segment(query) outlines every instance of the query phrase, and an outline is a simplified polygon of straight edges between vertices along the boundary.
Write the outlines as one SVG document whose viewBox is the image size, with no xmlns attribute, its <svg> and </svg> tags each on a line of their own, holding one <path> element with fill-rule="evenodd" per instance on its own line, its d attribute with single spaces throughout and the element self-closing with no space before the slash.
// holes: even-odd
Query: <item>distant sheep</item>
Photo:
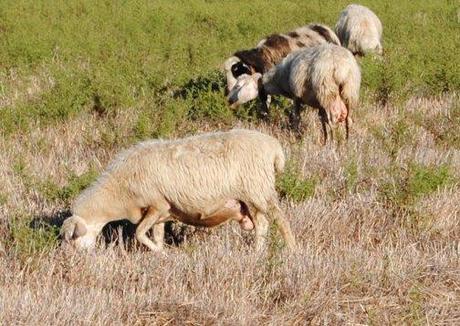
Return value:
<svg viewBox="0 0 460 326">
<path fill-rule="evenodd" d="M 330 123 L 345 122 L 347 140 L 349 135 L 350 110 L 358 104 L 361 76 L 360 69 L 351 52 L 344 48 L 333 44 L 327 43 L 316 47 L 302 49 L 289 55 L 279 64 L 263 75 L 257 73 L 251 76 L 246 75 L 240 76 L 228 98 L 229 103 L 234 106 L 245 103 L 257 97 L 261 91 L 267 94 L 277 94 L 285 96 L 294 100 L 294 107 L 290 114 L 291 125 L 294 129 L 299 130 L 301 104 L 305 104 L 319 109 L 325 144 L 327 141 L 328 135 L 327 127 L 329 127 L 331 138 L 334 138 Z"/>
<path fill-rule="evenodd" d="M 378 17 L 368 8 L 360 5 L 352 4 L 344 9 L 341 13 L 338 21 L 335 27 L 336 32 L 343 46 L 348 48 L 353 54 L 363 56 L 369 53 L 376 53 L 380 55 L 383 53 L 382 42 L 382 24 Z"/>
<path fill-rule="evenodd" d="M 332 29 L 325 25 L 315 23 L 298 28 L 287 34 L 273 34 L 260 41 L 258 45 L 253 49 L 238 51 L 231 57 L 224 62 L 224 69 L 227 80 L 227 93 L 231 91 L 238 77 L 244 74 L 264 73 L 277 64 L 290 53 L 296 50 L 306 47 L 310 47 L 329 42 L 335 44 L 340 45 L 340 41 Z M 267 112 L 262 113 L 267 114 Z"/>
<path fill-rule="evenodd" d="M 63 223 L 62 232 L 65 239 L 73 242 L 80 249 L 94 246 L 96 237 L 107 223 L 117 220 L 126 219 L 137 225 L 136 239 L 156 252 L 162 249 L 165 222 L 174 218 L 192 225 L 213 226 L 230 219 L 238 220 L 243 229 L 255 228 L 257 249 L 262 247 L 268 230 L 268 222 L 265 215 L 277 223 L 288 246 L 293 247 L 294 239 L 288 222 L 283 216 L 279 208 L 278 197 L 275 188 L 275 173 L 283 171 L 285 159 L 282 148 L 276 139 L 260 132 L 248 130 L 234 130 L 227 132 L 210 133 L 171 141 L 152 140 L 140 143 L 118 155 L 96 182 L 78 197 L 72 209 L 73 216 Z M 147 237 L 146 232 L 154 226 L 154 242 Z"/>
</svg>

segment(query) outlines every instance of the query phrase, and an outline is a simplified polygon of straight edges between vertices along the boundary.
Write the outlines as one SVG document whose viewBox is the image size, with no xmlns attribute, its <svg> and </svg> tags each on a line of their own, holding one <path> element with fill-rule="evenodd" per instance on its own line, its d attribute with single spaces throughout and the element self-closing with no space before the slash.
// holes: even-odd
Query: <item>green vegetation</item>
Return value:
<svg viewBox="0 0 460 326">
<path fill-rule="evenodd" d="M 285 169 L 284 173 L 277 181 L 277 188 L 279 193 L 281 197 L 286 197 L 296 202 L 300 202 L 305 200 L 314 195 L 317 182 L 317 178 L 313 177 L 307 178 L 303 177 L 294 162 L 290 161 Z"/>
<path fill-rule="evenodd" d="M 63 203 L 69 203 L 70 200 L 74 198 L 93 181 L 95 180 L 98 174 L 93 168 L 82 175 L 78 176 L 71 172 L 68 175 L 68 184 L 63 187 L 61 187 L 49 179 L 37 183 L 38 191 L 42 194 L 44 198 L 52 202 L 56 202 L 59 201 Z"/>
<path fill-rule="evenodd" d="M 441 188 L 452 184 L 453 178 L 448 166 L 444 165 L 438 166 L 423 166 L 419 164 L 412 163 L 406 170 L 400 167 L 395 167 L 389 172 L 394 181 L 390 183 L 384 184 L 381 187 L 384 198 L 398 207 L 407 207 L 415 204 L 418 199 L 426 195 L 428 195 Z"/>
<path fill-rule="evenodd" d="M 382 197 L 381 200 L 389 209 L 396 218 L 401 221 L 402 225 L 409 230 L 416 233 L 425 230 L 430 221 L 431 217 L 426 215 L 422 212 L 417 211 L 417 204 L 419 200 L 443 188 L 454 185 L 455 179 L 447 165 L 435 166 L 424 166 L 419 164 L 411 163 L 408 168 L 403 168 L 399 166 L 391 166 L 389 182 L 383 182 L 380 187 Z"/>
<path fill-rule="evenodd" d="M 285 31 L 313 21 L 319 21 L 334 26 L 341 8 L 349 1 L 309 2 L 299 1 L 291 2 L 279 1 L 263 2 L 257 5 L 243 1 L 228 3 L 216 1 L 184 1 L 180 3 L 165 1 L 96 2 L 92 1 L 7 1 L 0 3 L 0 79 L 2 103 L 0 113 L 0 127 L 7 135 L 19 130 L 27 131 L 31 123 L 47 123 L 63 121 L 86 112 L 111 112 L 136 108 L 145 116 L 161 120 L 148 128 L 149 120 L 137 122 L 132 127 L 134 138 L 167 135 L 188 121 L 210 121 L 214 123 L 231 124 L 235 116 L 224 103 L 222 75 L 218 71 L 225 58 L 237 49 L 253 47 L 264 35 L 277 31 Z M 434 2 L 402 0 L 396 5 L 374 0 L 361 2 L 373 8 L 383 22 L 385 59 L 366 58 L 361 60 L 363 71 L 363 92 L 385 102 L 394 98 L 417 94 L 436 94 L 460 89 L 460 60 L 456 50 L 460 47 L 456 1 L 438 1 Z M 246 114 L 236 111 L 238 118 L 249 118 Z M 412 24 L 407 24 L 408 16 L 412 18 Z"/>
<path fill-rule="evenodd" d="M 351 159 L 345 167 L 346 185 L 348 191 L 351 192 L 355 192 L 358 180 L 358 165 L 356 161 L 357 160 Z"/>
<path fill-rule="evenodd" d="M 59 232 L 59 228 L 47 224 L 39 225 L 34 225 L 32 217 L 22 216 L 17 216 L 8 223 L 10 237 L 6 243 L 10 250 L 17 257 L 24 261 L 28 259 L 38 258 L 38 254 L 46 252 L 56 247 L 58 243 Z"/>
</svg>

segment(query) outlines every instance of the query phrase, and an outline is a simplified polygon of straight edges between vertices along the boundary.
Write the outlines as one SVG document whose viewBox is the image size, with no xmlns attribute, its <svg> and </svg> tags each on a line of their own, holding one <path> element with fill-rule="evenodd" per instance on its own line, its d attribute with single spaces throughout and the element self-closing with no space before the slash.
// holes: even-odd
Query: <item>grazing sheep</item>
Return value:
<svg viewBox="0 0 460 326">
<path fill-rule="evenodd" d="M 268 230 L 268 222 L 265 215 L 277 223 L 288 246 L 293 247 L 295 242 L 288 222 L 283 216 L 279 208 L 277 193 L 275 189 L 275 173 L 283 171 L 285 159 L 281 145 L 275 138 L 256 131 L 238 129 L 227 132 L 210 133 L 172 141 L 153 140 L 140 143 L 118 155 L 96 182 L 78 197 L 72 209 L 73 216 L 66 220 L 62 228 L 62 232 L 66 240 L 73 240 L 78 247 L 82 248 L 94 246 L 96 237 L 107 223 L 125 218 L 137 225 L 136 238 L 152 250 L 156 251 L 161 250 L 164 230 L 163 223 L 174 218 L 192 225 L 213 226 L 230 219 L 239 221 L 243 229 L 255 228 L 257 249 L 262 247 Z M 145 234 L 154 225 L 154 244 Z"/>
<path fill-rule="evenodd" d="M 333 31 L 328 26 L 315 23 L 298 28 L 287 34 L 273 34 L 260 41 L 258 45 L 253 49 L 238 51 L 231 57 L 226 60 L 224 64 L 224 69 L 227 80 L 227 93 L 231 91 L 238 77 L 244 74 L 264 73 L 277 64 L 290 53 L 299 49 L 306 47 L 310 47 L 329 42 L 340 45 L 340 41 Z M 268 115 L 268 106 L 263 108 L 261 114 Z M 267 102 L 267 98 L 261 95 L 261 99 L 264 104 Z"/>
<path fill-rule="evenodd" d="M 382 34 L 382 24 L 378 17 L 368 8 L 360 5 L 352 4 L 344 9 L 341 13 L 338 21 L 335 27 L 336 32 L 343 46 L 348 48 L 353 54 L 363 56 L 369 53 L 376 53 L 380 55 L 384 52 L 381 44 Z"/>
<path fill-rule="evenodd" d="M 301 104 L 305 104 L 319 109 L 325 144 L 327 140 L 327 126 L 329 126 L 331 138 L 333 138 L 332 128 L 329 123 L 345 122 L 347 140 L 349 135 L 350 111 L 358 103 L 361 75 L 359 67 L 351 52 L 344 48 L 330 43 L 297 51 L 289 55 L 279 64 L 263 75 L 257 73 L 251 76 L 245 75 L 240 76 L 236 84 L 228 96 L 228 100 L 231 105 L 236 106 L 247 102 L 257 97 L 261 91 L 267 94 L 279 94 L 294 100 L 294 107 L 290 114 L 291 125 L 294 129 L 299 130 Z"/>
</svg>

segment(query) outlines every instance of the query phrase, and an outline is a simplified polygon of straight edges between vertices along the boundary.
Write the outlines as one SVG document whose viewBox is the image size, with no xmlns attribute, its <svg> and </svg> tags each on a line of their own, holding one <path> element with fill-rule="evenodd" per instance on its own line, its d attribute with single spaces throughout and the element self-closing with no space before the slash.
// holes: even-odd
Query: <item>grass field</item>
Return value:
<svg viewBox="0 0 460 326">
<path fill-rule="evenodd" d="M 317 114 L 307 110 L 303 116 L 303 137 L 300 142 L 286 127 L 288 100 L 275 100 L 268 123 L 256 120 L 256 103 L 233 111 L 225 104 L 223 75 L 220 70 L 222 62 L 236 50 L 252 47 L 267 34 L 286 31 L 310 22 L 322 22 L 332 26 L 348 1 L 88 1 L 0 1 L 0 324 L 160 324 L 414 324 L 455 325 L 460 323 L 460 204 L 460 6 L 457 0 L 360 1 L 374 10 L 384 23 L 384 59 L 361 58 L 363 81 L 360 106 L 353 112 L 354 124 L 348 144 L 341 136 L 333 147 L 321 147 Z M 300 248 L 287 254 L 275 227 L 266 254 L 252 252 L 252 234 L 241 233 L 237 225 L 230 224 L 207 230 L 175 227 L 170 233 L 177 237 L 182 229 L 181 244 L 168 247 L 166 257 L 150 253 L 127 237 L 132 226 L 107 229 L 107 244 L 88 254 L 74 252 L 60 243 L 57 230 L 77 194 L 96 178 L 116 152 L 140 140 L 159 137 L 180 137 L 204 131 L 229 129 L 236 126 L 256 129 L 272 134 L 282 142 L 289 160 L 285 173 L 277 180 L 283 209 L 291 223 Z"/>
</svg>

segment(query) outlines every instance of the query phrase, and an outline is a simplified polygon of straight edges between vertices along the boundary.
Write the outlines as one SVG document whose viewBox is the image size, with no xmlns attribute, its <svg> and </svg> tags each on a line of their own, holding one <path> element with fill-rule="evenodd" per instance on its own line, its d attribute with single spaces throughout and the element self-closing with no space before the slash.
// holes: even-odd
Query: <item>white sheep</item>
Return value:
<svg viewBox="0 0 460 326">
<path fill-rule="evenodd" d="M 226 75 L 227 83 L 227 93 L 231 91 L 238 77 L 244 74 L 264 73 L 277 64 L 290 53 L 305 47 L 310 47 L 325 43 L 332 43 L 340 45 L 339 39 L 332 29 L 325 25 L 316 23 L 314 23 L 300 27 L 286 34 L 273 34 L 260 41 L 258 45 L 254 48 L 235 52 L 234 55 L 227 59 L 224 64 L 224 71 Z M 268 115 L 268 106 L 263 106 L 262 111 L 262 115 Z M 267 102 L 267 98 L 260 94 L 263 105 Z"/>
<path fill-rule="evenodd" d="M 261 91 L 267 94 L 282 95 L 294 100 L 294 106 L 290 114 L 290 121 L 292 128 L 299 130 L 301 104 L 305 104 L 319 109 L 325 144 L 328 137 L 327 125 L 332 139 L 333 135 L 330 123 L 345 122 L 347 140 L 348 139 L 351 109 L 358 104 L 361 76 L 360 69 L 351 52 L 344 48 L 330 43 L 327 43 L 316 47 L 302 49 L 289 55 L 279 64 L 263 75 L 257 73 L 253 75 L 241 75 L 236 84 L 228 96 L 228 101 L 233 107 L 247 102 L 257 97 Z"/>
<path fill-rule="evenodd" d="M 335 27 L 336 32 L 343 46 L 348 48 L 353 54 L 363 56 L 369 53 L 376 53 L 380 55 L 383 53 L 382 40 L 382 24 L 378 17 L 369 8 L 355 4 L 351 4 L 344 9 L 341 13 L 338 21 Z"/>
<path fill-rule="evenodd" d="M 251 229 L 254 223 L 257 249 L 262 247 L 268 230 L 268 222 L 265 215 L 277 223 L 288 246 L 293 247 L 295 242 L 289 224 L 280 211 L 278 197 L 275 187 L 275 173 L 283 171 L 285 159 L 281 145 L 275 138 L 256 131 L 236 129 L 228 132 L 211 133 L 170 141 L 154 140 L 142 142 L 119 154 L 94 184 L 83 192 L 77 199 L 72 209 L 73 216 L 64 222 L 62 232 L 66 240 L 72 240 L 78 248 L 94 247 L 96 237 L 107 223 L 125 218 L 137 225 L 136 236 L 138 240 L 154 251 L 162 250 L 164 222 L 175 218 L 188 224 L 210 226 L 216 225 L 228 219 L 234 219 L 240 222 L 243 229 Z M 154 242 L 147 237 L 146 232 L 154 225 Z"/>
</svg>

